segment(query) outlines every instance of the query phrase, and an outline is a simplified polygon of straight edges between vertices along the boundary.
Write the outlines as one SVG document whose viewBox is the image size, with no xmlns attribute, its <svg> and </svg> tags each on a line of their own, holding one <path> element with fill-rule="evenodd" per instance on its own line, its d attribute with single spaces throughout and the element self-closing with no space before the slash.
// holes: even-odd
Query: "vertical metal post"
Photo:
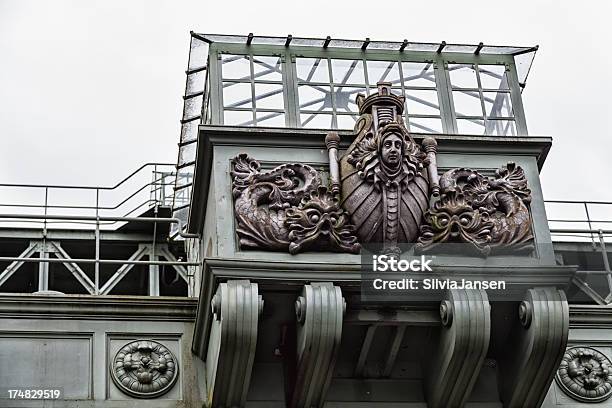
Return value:
<svg viewBox="0 0 612 408">
<path fill-rule="evenodd" d="M 39 244 L 39 259 L 40 257 L 39 268 L 38 291 L 48 291 L 49 263 L 43 261 L 48 257 L 46 241 L 47 231 L 47 221 L 46 217 L 48 214 L 48 187 L 45 187 L 44 209 L 44 213 L 45 217 L 43 221 L 43 229 L 42 240 Z"/>
<path fill-rule="evenodd" d="M 584 202 L 583 203 L 587 219 L 588 225 L 589 230 L 593 230 L 590 218 L 590 216 L 588 208 L 588 204 L 586 201 Z M 597 248 L 596 247 L 595 241 L 594 238 L 592 231 L 590 234 L 592 242 L 593 249 Z"/>
<path fill-rule="evenodd" d="M 160 296 L 160 288 L 159 281 L 160 277 L 159 270 L 159 265 L 149 265 L 149 296 Z M 155 245 L 152 245 L 149 254 L 149 261 L 158 261 L 159 257 L 155 253 Z"/>
<path fill-rule="evenodd" d="M 48 256 L 46 244 L 44 238 L 43 241 L 39 243 L 39 256 L 40 260 L 39 265 L 38 291 L 47 291 L 49 287 L 48 283 L 49 273 L 49 266 L 48 262 L 43 262 Z"/>
<path fill-rule="evenodd" d="M 610 266 L 606 249 L 603 231 L 599 229 L 598 233 L 601 250 L 603 259 L 604 269 L 605 267 L 607 281 L 610 292 L 610 294 L 606 300 L 609 303 L 612 296 L 612 272 Z"/>
<path fill-rule="evenodd" d="M 100 230 L 99 207 L 99 190 L 100 189 L 96 188 L 96 218 L 95 241 L 95 266 L 94 264 L 95 270 L 95 290 L 94 294 L 99 296 L 100 278 L 99 268 L 100 266 Z"/>
<path fill-rule="evenodd" d="M 149 265 L 149 296 L 160 296 L 160 282 L 159 265 Z M 149 261 L 157 261 L 160 259 L 156 254 L 155 247 L 156 249 L 156 240 L 157 224 L 155 221 L 153 231 L 152 243 L 149 255 Z M 154 215 L 156 219 L 158 215 L 158 206 L 156 202 L 154 210 Z"/>
</svg>

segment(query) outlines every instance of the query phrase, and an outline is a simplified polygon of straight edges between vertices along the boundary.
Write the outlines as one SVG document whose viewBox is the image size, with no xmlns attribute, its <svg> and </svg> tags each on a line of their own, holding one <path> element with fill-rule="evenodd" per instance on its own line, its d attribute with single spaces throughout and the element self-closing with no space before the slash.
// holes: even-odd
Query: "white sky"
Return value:
<svg viewBox="0 0 612 408">
<path fill-rule="evenodd" d="M 389 40 L 467 42 L 500 45 L 540 45 L 523 97 L 530 134 L 553 136 L 554 143 L 542 173 L 543 190 L 547 199 L 612 200 L 611 122 L 612 60 L 609 20 L 612 10 L 609 2 L 543 1 L 399 1 L 373 2 L 314 0 L 302 2 L 278 1 L 44 1 L 0 0 L 0 182 L 91 184 L 112 185 L 144 162 L 159 161 L 172 163 L 176 161 L 190 30 L 208 33 L 283 35 Z"/>
</svg>

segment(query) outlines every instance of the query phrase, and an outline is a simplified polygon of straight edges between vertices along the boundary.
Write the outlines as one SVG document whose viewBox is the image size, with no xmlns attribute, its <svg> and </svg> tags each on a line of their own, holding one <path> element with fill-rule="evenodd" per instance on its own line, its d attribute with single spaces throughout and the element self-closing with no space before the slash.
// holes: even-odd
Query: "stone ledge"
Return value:
<svg viewBox="0 0 612 408">
<path fill-rule="evenodd" d="M 102 320 L 178 321 L 192 322 L 196 319 L 197 298 L 134 296 L 101 296 L 79 295 L 63 295 L 59 296 L 24 294 L 0 294 L 0 318 L 19 318 L 30 319 L 34 318 L 55 319 Z"/>
</svg>

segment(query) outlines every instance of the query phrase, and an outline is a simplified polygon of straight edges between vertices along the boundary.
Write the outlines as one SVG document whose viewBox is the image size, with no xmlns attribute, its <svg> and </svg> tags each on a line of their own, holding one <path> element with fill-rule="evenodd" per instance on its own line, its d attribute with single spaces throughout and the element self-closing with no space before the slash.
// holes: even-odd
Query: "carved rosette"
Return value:
<svg viewBox="0 0 612 408">
<path fill-rule="evenodd" d="M 118 351 L 110 364 L 111 378 L 120 390 L 130 396 L 138 398 L 154 398 L 164 394 L 172 388 L 178 377 L 178 363 L 171 351 L 158 342 L 151 340 L 137 340 L 127 344 Z"/>
<path fill-rule="evenodd" d="M 555 378 L 558 385 L 562 390 L 566 394 L 577 401 L 594 403 L 606 400 L 612 396 L 612 363 L 609 358 L 602 353 L 595 349 L 590 347 L 573 347 L 567 349 L 563 357 Z"/>
</svg>

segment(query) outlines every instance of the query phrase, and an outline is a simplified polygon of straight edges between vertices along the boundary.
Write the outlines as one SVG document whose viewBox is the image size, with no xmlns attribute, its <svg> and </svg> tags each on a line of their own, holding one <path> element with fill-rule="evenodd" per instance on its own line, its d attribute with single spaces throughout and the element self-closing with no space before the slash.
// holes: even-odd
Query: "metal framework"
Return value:
<svg viewBox="0 0 612 408">
<path fill-rule="evenodd" d="M 167 212 L 176 196 L 173 190 L 177 172 L 171 170 L 170 164 L 160 163 L 147 163 L 113 186 L 38 185 L 1 183 L 0 190 L 12 192 L 5 196 L 22 197 L 26 203 L 0 202 L 0 208 L 12 210 L 16 213 L 0 213 L 0 235 L 19 229 L 25 231 L 38 231 L 38 239 L 32 239 L 26 249 L 17 256 L 0 256 L 0 262 L 11 262 L 0 273 L 0 291 L 5 283 L 26 263 L 38 263 L 38 291 L 49 291 L 49 264 L 60 263 L 66 268 L 87 293 L 94 295 L 108 295 L 136 264 L 148 266 L 149 282 L 148 295 L 160 296 L 160 264 L 174 269 L 179 277 L 187 283 L 187 296 L 194 296 L 193 268 L 199 264 L 179 261 L 165 243 L 156 241 L 158 234 L 166 235 L 168 231 L 160 230 L 176 224 L 177 238 L 191 238 L 195 236 L 182 233 L 181 223 L 179 219 L 160 216 L 160 211 L 165 208 Z M 152 231 L 137 235 L 141 241 L 132 255 L 127 259 L 104 259 L 101 255 L 101 235 L 116 231 L 128 223 L 152 226 Z M 62 235 L 69 239 L 82 238 L 82 232 L 92 232 L 95 254 L 93 258 L 72 258 L 56 237 Z M 100 280 L 100 265 L 117 264 L 118 268 L 104 284 Z M 62 197 L 60 192 L 70 191 L 70 202 L 50 201 L 54 196 Z M 93 264 L 94 269 L 93 276 L 86 273 L 78 264 Z M 74 204 L 75 198 L 84 194 L 93 203 Z M 103 205 L 104 192 L 117 202 Z M 36 192 L 44 192 L 43 202 L 32 201 L 31 197 L 37 197 Z M 152 217 L 134 215 L 145 212 Z M 122 234 L 113 234 L 117 239 Z M 128 191 L 122 191 L 122 187 L 127 187 Z"/>
</svg>

